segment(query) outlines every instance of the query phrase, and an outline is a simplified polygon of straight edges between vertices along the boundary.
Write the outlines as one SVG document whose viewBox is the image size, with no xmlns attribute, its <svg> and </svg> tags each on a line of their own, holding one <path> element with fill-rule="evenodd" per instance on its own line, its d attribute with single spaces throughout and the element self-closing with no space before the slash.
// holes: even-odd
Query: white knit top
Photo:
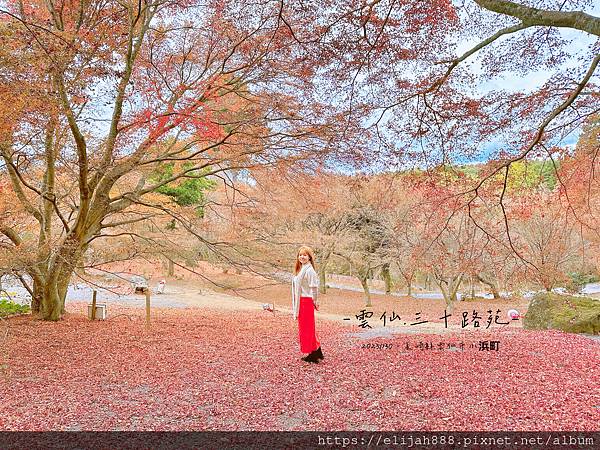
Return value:
<svg viewBox="0 0 600 450">
<path fill-rule="evenodd" d="M 317 295 L 319 284 L 319 278 L 311 263 L 308 262 L 304 264 L 298 274 L 293 277 L 292 284 L 292 311 L 295 319 L 298 317 L 300 301 L 300 297 L 311 297 L 317 306 Z"/>
</svg>

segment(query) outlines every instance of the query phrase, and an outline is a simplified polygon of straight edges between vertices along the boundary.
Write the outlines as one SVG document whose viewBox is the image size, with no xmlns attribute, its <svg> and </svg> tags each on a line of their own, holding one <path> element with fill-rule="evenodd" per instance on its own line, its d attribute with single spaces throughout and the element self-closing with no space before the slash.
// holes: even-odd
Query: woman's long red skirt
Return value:
<svg viewBox="0 0 600 450">
<path fill-rule="evenodd" d="M 301 352 L 306 353 L 310 353 L 318 349 L 320 345 L 316 335 L 315 319 L 313 299 L 310 297 L 301 297 L 300 301 L 298 317 L 298 332 Z"/>
</svg>

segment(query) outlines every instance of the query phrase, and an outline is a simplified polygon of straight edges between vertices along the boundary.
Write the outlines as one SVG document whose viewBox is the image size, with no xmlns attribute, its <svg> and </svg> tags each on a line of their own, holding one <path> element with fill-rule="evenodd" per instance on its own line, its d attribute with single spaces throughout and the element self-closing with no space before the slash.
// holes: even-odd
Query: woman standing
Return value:
<svg viewBox="0 0 600 450">
<path fill-rule="evenodd" d="M 301 352 L 309 354 L 301 359 L 307 362 L 317 363 L 324 358 L 321 347 L 316 335 L 315 318 L 314 311 L 319 309 L 318 298 L 318 293 L 319 281 L 318 276 L 314 268 L 314 258 L 312 249 L 306 246 L 301 246 L 298 251 L 295 267 L 295 275 L 292 281 L 292 307 L 294 319 L 298 319 L 298 332 Z"/>
</svg>

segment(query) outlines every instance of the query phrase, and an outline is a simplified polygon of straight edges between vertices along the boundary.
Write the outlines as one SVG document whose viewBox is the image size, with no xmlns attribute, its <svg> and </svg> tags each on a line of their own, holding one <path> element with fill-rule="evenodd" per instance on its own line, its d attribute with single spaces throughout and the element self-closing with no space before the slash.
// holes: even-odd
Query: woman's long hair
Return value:
<svg viewBox="0 0 600 450">
<path fill-rule="evenodd" d="M 314 259 L 314 255 L 313 251 L 310 247 L 306 246 L 301 246 L 298 250 L 296 258 L 295 267 L 295 274 L 298 274 L 302 266 L 298 258 L 299 257 L 301 253 L 307 254 L 309 257 L 309 261 L 311 265 L 315 268 Z"/>
</svg>

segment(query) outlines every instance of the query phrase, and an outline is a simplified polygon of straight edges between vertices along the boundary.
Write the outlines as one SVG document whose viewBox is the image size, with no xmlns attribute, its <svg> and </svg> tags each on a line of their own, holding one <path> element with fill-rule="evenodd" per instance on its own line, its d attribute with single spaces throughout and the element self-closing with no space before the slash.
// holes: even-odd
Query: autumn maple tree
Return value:
<svg viewBox="0 0 600 450">
<path fill-rule="evenodd" d="M 328 69 L 323 75 L 336 89 L 330 91 L 347 103 L 349 117 L 361 117 L 363 125 L 370 132 L 363 135 L 378 150 L 371 161 L 374 166 L 390 169 L 460 164 L 466 161 L 490 161 L 460 195 L 464 209 L 493 185 L 497 188 L 486 200 L 494 199 L 501 214 L 505 214 L 507 195 L 495 195 L 505 191 L 513 165 L 532 158 L 552 158 L 598 111 L 598 78 L 600 18 L 585 12 L 591 10 L 593 2 L 584 0 L 523 2 L 499 0 L 404 2 L 389 0 L 374 0 L 343 5 L 335 1 L 330 14 L 337 18 L 326 31 L 322 53 L 324 66 Z M 306 31 L 300 39 L 309 40 L 310 32 Z M 496 183 L 498 175 L 505 183 Z M 532 85 L 529 79 L 540 80 Z"/>
<path fill-rule="evenodd" d="M 32 296 L 32 307 L 43 319 L 58 320 L 63 312 L 67 287 L 76 268 L 81 264 L 91 242 L 123 234 L 114 232 L 158 213 L 177 218 L 164 203 L 151 196 L 155 191 L 171 195 L 187 180 L 210 177 L 242 167 L 271 163 L 281 157 L 297 157 L 308 150 L 294 144 L 310 136 L 313 150 L 319 147 L 322 126 L 319 117 L 305 113 L 319 104 L 304 105 L 291 94 L 310 73 L 310 67 L 302 61 L 280 11 L 282 6 L 278 3 L 150 1 L 140 2 L 41 2 L 35 1 L 9 1 L 0 16 L 2 74 L 0 90 L 3 99 L 0 150 L 4 167 L 3 183 L 10 180 L 11 202 L 17 202 L 28 217 L 23 222 L 2 221 L 2 247 L 15 254 L 27 252 L 31 260 L 17 271 Z"/>
<path fill-rule="evenodd" d="M 76 267 L 81 266 L 91 242 L 131 232 L 130 225 L 161 215 L 180 222 L 183 228 L 200 239 L 197 227 L 153 194 L 176 195 L 193 179 L 220 177 L 227 184 L 230 172 L 262 166 L 274 167 L 281 160 L 310 162 L 299 172 L 314 173 L 317 163 L 355 170 L 395 170 L 426 169 L 473 160 L 489 160 L 448 197 L 450 214 L 472 222 L 469 229 L 522 256 L 522 251 L 510 234 L 510 177 L 527 158 L 543 156 L 551 160 L 564 150 L 564 141 L 597 115 L 600 18 L 581 11 L 592 3 L 586 0 L 521 2 L 500 0 L 449 1 L 329 0 L 320 3 L 169 0 L 138 2 L 50 2 L 11 0 L 0 9 L 0 66 L 0 152 L 3 164 L 2 180 L 11 186 L 5 190 L 24 215 L 0 223 L 2 252 L 28 255 L 15 271 L 32 295 L 32 309 L 46 319 L 57 320 L 63 311 L 67 287 Z M 516 73 L 521 78 L 544 71 L 545 79 L 532 89 L 515 86 L 495 87 L 501 77 Z M 369 257 L 381 259 L 381 272 L 389 271 L 391 259 L 382 260 L 381 248 L 391 255 L 391 240 L 378 236 Z M 325 220 L 306 232 L 320 234 L 324 259 L 331 247 Z M 575 49 L 560 29 L 587 40 Z M 472 213 L 485 203 L 487 214 Z M 475 278 L 479 269 L 469 266 L 467 271 Z"/>
</svg>

